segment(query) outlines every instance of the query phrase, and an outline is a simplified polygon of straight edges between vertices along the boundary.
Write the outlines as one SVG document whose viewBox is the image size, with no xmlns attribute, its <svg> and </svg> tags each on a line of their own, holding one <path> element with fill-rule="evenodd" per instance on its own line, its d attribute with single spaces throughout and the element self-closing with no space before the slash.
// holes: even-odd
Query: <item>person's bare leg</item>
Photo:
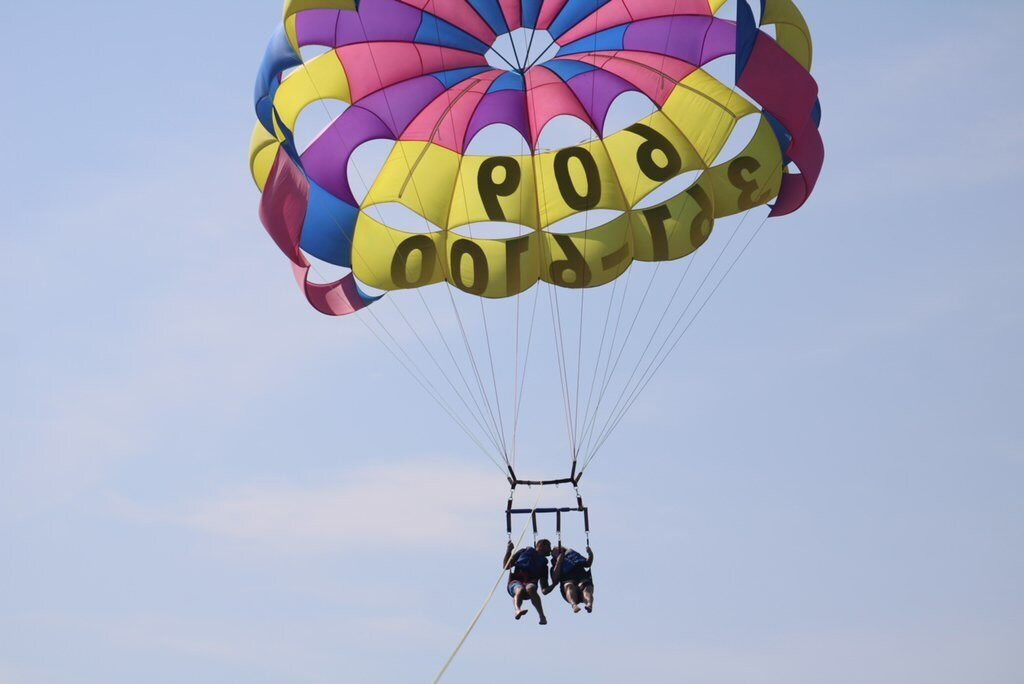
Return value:
<svg viewBox="0 0 1024 684">
<path fill-rule="evenodd" d="M 585 604 L 585 608 L 588 613 L 591 613 L 593 610 L 594 598 L 593 592 L 594 590 L 593 586 L 588 584 L 583 591 L 583 597 Z"/>
<path fill-rule="evenodd" d="M 525 588 L 519 587 L 516 591 L 514 598 L 515 619 L 518 620 L 529 611 L 524 609 L 521 607 L 525 597 Z"/>
<path fill-rule="evenodd" d="M 569 600 L 572 609 L 574 613 L 578 613 L 580 609 L 579 603 L 581 602 L 580 597 L 580 591 L 578 585 L 574 583 L 566 584 L 566 596 Z"/>
<path fill-rule="evenodd" d="M 539 622 L 542 626 L 548 624 L 544 613 L 540 595 L 538 594 L 536 586 L 531 584 L 527 588 L 531 601 L 535 608 L 537 609 L 539 617 Z"/>
</svg>

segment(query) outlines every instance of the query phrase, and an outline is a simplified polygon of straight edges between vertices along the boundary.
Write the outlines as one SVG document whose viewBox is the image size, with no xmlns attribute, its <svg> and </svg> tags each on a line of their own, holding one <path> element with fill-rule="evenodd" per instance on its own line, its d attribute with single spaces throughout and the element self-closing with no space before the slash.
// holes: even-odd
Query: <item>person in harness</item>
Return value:
<svg viewBox="0 0 1024 684">
<path fill-rule="evenodd" d="M 548 579 L 548 558 L 551 554 L 551 544 L 549 540 L 541 539 L 532 547 L 525 547 L 513 553 L 514 545 L 510 540 L 507 546 L 503 564 L 510 572 L 508 583 L 508 593 L 513 598 L 516 621 L 529 611 L 521 607 L 527 596 L 538 611 L 540 625 L 546 625 L 547 623 L 538 589 L 538 583 L 546 596 L 553 588 Z"/>
<path fill-rule="evenodd" d="M 555 559 L 551 574 L 552 582 L 560 585 L 563 597 L 571 606 L 574 613 L 579 613 L 581 601 L 587 613 L 591 613 L 593 609 L 594 597 L 594 585 L 591 571 L 591 567 L 594 561 L 594 555 L 592 550 L 588 545 L 586 558 L 574 550 L 559 546 L 553 550 L 552 554 Z"/>
</svg>

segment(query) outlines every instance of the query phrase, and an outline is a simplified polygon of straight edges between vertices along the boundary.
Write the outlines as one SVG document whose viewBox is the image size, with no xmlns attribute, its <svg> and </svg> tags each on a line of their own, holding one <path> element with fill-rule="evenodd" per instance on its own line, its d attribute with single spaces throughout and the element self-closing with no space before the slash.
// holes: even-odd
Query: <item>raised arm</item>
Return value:
<svg viewBox="0 0 1024 684">
<path fill-rule="evenodd" d="M 557 584 L 560 580 L 562 566 L 565 556 L 564 550 L 559 553 L 556 559 L 551 572 L 551 579 L 553 583 Z"/>
<path fill-rule="evenodd" d="M 503 562 L 503 566 L 506 570 L 511 568 L 518 554 L 513 554 L 514 546 L 513 542 L 509 541 L 506 547 L 506 549 Z"/>
<path fill-rule="evenodd" d="M 587 561 L 585 567 L 589 569 L 594 563 L 595 556 L 591 548 L 588 545 L 587 549 L 588 556 Z"/>
</svg>

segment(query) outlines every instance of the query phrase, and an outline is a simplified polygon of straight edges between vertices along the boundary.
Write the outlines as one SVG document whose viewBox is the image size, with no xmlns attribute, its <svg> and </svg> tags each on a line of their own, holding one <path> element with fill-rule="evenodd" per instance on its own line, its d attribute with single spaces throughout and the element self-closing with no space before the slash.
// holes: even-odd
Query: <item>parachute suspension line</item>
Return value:
<svg viewBox="0 0 1024 684">
<path fill-rule="evenodd" d="M 587 288 L 585 281 L 580 289 L 580 308 L 578 328 L 578 341 L 576 359 L 576 374 L 573 429 L 573 446 L 571 466 L 574 473 L 576 469 L 580 455 L 580 392 L 582 373 L 583 343 L 585 316 L 585 305 Z M 590 139 L 591 145 L 603 135 L 603 131 L 598 131 L 592 125 Z M 597 78 L 591 79 L 592 90 L 590 103 L 596 102 L 596 88 Z M 583 241 L 583 261 L 587 263 L 587 251 L 589 244 L 588 240 Z M 590 211 L 585 216 L 585 233 L 590 231 Z M 599 4 L 595 2 L 595 13 Z M 591 121 L 594 125 L 598 125 L 597 122 Z M 618 184 L 617 174 L 615 180 Z"/>
<path fill-rule="evenodd" d="M 401 357 L 385 340 L 381 335 L 360 316 L 355 317 L 398 362 L 421 387 L 456 424 L 494 465 L 501 471 L 501 466 L 467 426 L 460 420 L 452 409 L 443 399 L 440 393 L 425 375 L 421 378 L 414 369 L 419 369 L 397 341 L 389 329 L 377 316 L 374 312 L 368 310 L 368 313 L 394 345 L 396 349 L 402 352 L 408 360 L 408 364 Z M 311 262 L 310 267 L 323 281 L 328 281 L 315 265 Z"/>
<path fill-rule="evenodd" d="M 627 413 L 638 398 L 639 394 L 635 394 L 631 386 L 635 379 L 638 371 L 642 367 L 647 354 L 670 310 L 695 260 L 691 254 L 686 267 L 663 312 L 656 327 L 644 349 L 637 360 L 637 364 L 631 372 L 629 378 L 623 386 L 623 392 L 609 414 L 609 419 L 597 440 L 598 448 L 606 442 L 611 433 L 624 417 L 624 413 L 620 415 L 619 411 L 624 399 L 629 408 L 625 408 Z M 658 357 L 699 294 L 722 258 L 728 250 L 739 231 L 749 215 L 751 209 L 748 209 L 732 233 L 730 237 L 701 282 L 697 287 L 677 321 L 667 335 L 664 341 L 641 377 L 646 376 L 647 371 Z M 724 108 L 716 125 L 715 138 L 725 118 L 726 108 Z M 726 103 L 727 108 L 736 94 L 734 86 L 730 91 L 729 98 Z M 650 377 L 646 380 L 642 379 L 640 391 L 650 383 Z M 588 466 L 597 451 L 592 451 L 587 462 Z M 666 359 L 667 355 L 657 365 L 659 369 Z M 701 305 L 700 310 L 707 304 L 710 298 Z M 588 448 L 591 443 L 590 438 L 592 434 L 588 436 Z M 684 207 L 680 207 L 680 215 L 682 212 Z M 688 326 L 692 324 L 696 317 L 696 315 Z M 670 349 L 674 349 L 678 341 Z M 728 268 L 731 272 L 732 265 Z"/>
<path fill-rule="evenodd" d="M 506 443 L 504 424 L 502 413 L 502 408 L 495 366 L 492 346 L 489 331 L 489 327 L 486 313 L 484 305 L 484 300 L 481 296 L 479 300 L 485 340 L 487 345 L 487 349 L 496 406 L 496 410 L 501 432 L 502 443 L 505 448 L 505 456 L 507 462 L 509 455 Z"/>
<path fill-rule="evenodd" d="M 476 397 L 464 373 L 461 365 L 457 360 L 445 334 L 442 330 L 431 310 L 424 300 L 423 302 L 433 325 L 439 336 L 467 392 L 475 402 Z M 499 452 L 503 449 L 496 439 L 496 425 L 486 429 L 482 423 L 486 423 L 487 417 L 479 404 L 472 408 L 449 380 L 449 384 L 464 406 L 468 409 L 482 429 L 487 433 L 489 438 Z M 422 294 L 417 291 L 421 298 Z M 442 375 L 446 375 L 442 370 Z"/>
<path fill-rule="evenodd" d="M 651 290 L 664 262 L 657 262 L 647 287 L 620 348 L 611 372 L 602 386 L 587 433 L 587 448 L 590 448 L 600 409 L 611 381 L 626 349 L 626 344 L 631 336 Z M 686 280 L 694 262 L 693 254 L 689 256 L 685 268 L 654 330 L 650 336 L 644 350 L 637 359 L 636 365 L 630 373 L 629 378 L 623 386 L 619 397 L 608 416 L 609 420 L 605 422 L 605 426 L 601 434 L 611 425 L 619 405 L 634 379 L 636 373 L 642 365 L 646 354 L 663 323 L 682 286 Z M 732 116 L 729 107 L 736 94 L 735 85 L 729 88 L 729 95 L 724 106 L 720 108 L 719 116 L 712 139 L 716 139 L 727 116 Z M 688 194 L 680 206 L 676 219 L 684 212 L 691 198 Z M 738 229 L 737 227 L 723 251 L 728 248 Z M 666 37 L 666 51 L 671 37 L 671 31 Z M 593 452 L 588 457 L 588 463 L 593 460 Z M 663 67 L 668 58 L 663 54 Z M 678 6 L 678 0 L 674 1 L 674 7 Z M 639 169 L 635 180 L 639 181 Z"/>
<path fill-rule="evenodd" d="M 588 404 L 588 423 L 595 420 L 602 400 L 602 395 L 611 379 L 610 372 L 612 358 L 621 327 L 623 315 L 634 270 L 631 268 L 626 274 L 616 317 L 615 324 L 611 326 L 612 334 L 607 356 L 604 362 L 604 371 L 600 374 L 602 380 L 598 383 L 598 369 L 601 363 L 600 356 L 597 361 L 598 365 L 595 369 L 595 375 L 592 381 L 591 396 L 593 396 L 593 390 L 600 385 L 601 389 L 598 393 L 598 402 L 594 406 L 592 413 Z M 609 304 L 610 310 L 614 304 L 614 297 Z"/>
<path fill-rule="evenodd" d="M 595 354 L 594 371 L 590 376 L 589 389 L 583 413 L 584 419 L 584 427 L 586 427 L 590 413 L 590 409 L 594 391 L 599 373 L 602 357 L 611 319 L 611 312 L 614 307 L 615 298 L 617 293 L 619 279 L 615 279 L 612 283 L 611 293 L 610 294 L 601 337 L 597 353 Z M 624 279 L 628 280 L 630 274 L 628 271 Z"/>
<path fill-rule="evenodd" d="M 554 284 L 548 283 L 548 294 L 549 304 L 555 348 L 556 359 L 558 364 L 567 433 L 571 453 L 575 453 L 574 433 L 570 408 L 568 383 L 566 368 L 560 311 L 558 304 L 557 288 Z M 540 203 L 538 200 L 536 210 L 537 226 L 542 225 Z M 531 161 L 536 168 L 536 151 L 530 147 Z M 540 287 L 539 280 L 536 287 Z"/>
<path fill-rule="evenodd" d="M 450 282 L 447 282 L 450 301 L 457 316 L 467 350 L 470 355 L 474 369 L 478 377 L 478 383 L 485 398 L 492 420 L 498 432 L 506 465 L 510 464 L 511 455 L 509 451 L 504 422 L 501 400 L 494 361 L 494 356 L 489 331 L 489 326 L 483 300 L 479 300 L 485 340 L 487 345 L 488 359 L 490 365 L 492 385 L 494 393 L 495 410 L 491 408 L 490 402 L 483 387 L 483 382 L 478 370 L 461 317 L 458 311 Z M 474 80 L 453 100 L 448 93 L 449 106 L 440 116 L 436 124 L 435 130 L 439 129 L 454 103 L 480 81 Z M 463 202 L 469 204 L 466 188 L 462 186 Z M 435 31 L 440 45 L 440 24 L 436 24 Z M 458 135 L 453 121 L 450 121 L 453 137 Z M 445 57 L 442 51 L 441 56 L 442 69 L 446 71 Z M 460 156 L 459 161 L 460 170 L 464 158 Z M 470 235 L 472 238 L 472 228 L 470 224 Z M 497 418 L 495 422 L 495 412 Z"/>
<path fill-rule="evenodd" d="M 642 299 L 615 362 L 615 367 L 611 367 L 611 359 L 614 354 L 615 344 L 629 290 L 633 268 L 627 273 L 615 327 L 603 376 L 597 402 L 594 406 L 594 413 L 590 413 L 591 399 L 597 380 L 597 374 L 601 361 L 601 354 L 609 320 L 606 316 L 601 345 L 596 358 L 595 371 L 585 410 L 583 434 L 581 440 L 586 439 L 585 435 L 592 432 L 596 423 L 599 411 L 610 382 L 614 377 L 614 373 L 623 352 L 648 295 L 661 267 L 660 261 L 656 265 Z M 670 81 L 664 74 L 668 48 L 671 41 L 672 29 L 666 33 L 665 42 L 662 52 L 662 64 L 658 72 L 666 84 Z M 635 196 L 639 185 L 641 171 L 638 167 L 634 179 L 633 192 L 628 196 Z M 672 16 L 676 15 L 679 0 L 673 0 Z M 610 314 L 614 298 L 615 289 L 613 289 L 608 312 Z M 616 177 L 621 189 L 621 181 Z M 591 84 L 596 86 L 596 80 Z"/>
<path fill-rule="evenodd" d="M 657 278 L 660 267 L 660 262 L 655 268 L 649 283 L 625 338 L 617 356 L 609 381 L 614 377 L 614 373 L 617 368 L 626 349 L 626 343 L 633 331 L 639 316 L 642 311 L 647 298 Z M 649 347 L 654 338 L 675 298 L 685 281 L 695 261 L 691 258 L 687 260 L 687 264 L 663 313 L 658 319 L 658 324 L 648 340 L 647 347 Z M 607 383 L 601 390 L 593 418 L 589 424 L 586 436 L 588 452 L 591 445 L 593 436 L 597 427 L 597 414 L 601 404 L 606 397 Z M 622 385 L 625 390 L 631 380 Z M 640 356 L 641 360 L 647 348 Z"/>
<path fill-rule="evenodd" d="M 521 414 L 521 408 L 523 397 L 525 390 L 526 377 L 528 368 L 539 300 L 540 287 L 534 287 L 534 299 L 531 316 L 530 325 L 522 368 L 521 379 L 517 377 L 513 381 L 517 383 L 518 391 L 518 398 L 515 405 L 514 414 L 513 435 L 514 439 L 518 432 L 518 427 Z M 517 446 L 515 446 L 513 454 L 517 453 Z"/>
<path fill-rule="evenodd" d="M 519 398 L 519 386 L 518 382 L 519 376 L 520 350 L 520 325 L 522 293 L 520 292 L 515 295 L 515 325 L 514 356 L 512 398 L 512 433 L 511 437 L 512 443 L 511 466 L 514 471 L 517 464 L 518 444 L 518 420 Z M 520 140 L 520 158 L 524 155 L 524 140 Z M 520 216 L 522 212 L 523 201 L 522 197 L 523 193 L 520 193 Z"/>
<path fill-rule="evenodd" d="M 397 341 L 384 324 L 373 311 L 369 314 L 387 334 L 391 339 L 394 344 L 396 349 L 400 350 L 408 358 L 408 364 L 399 357 L 395 352 L 395 351 L 385 345 L 387 349 L 414 378 L 428 393 L 459 426 L 465 432 L 469 435 L 472 441 L 482 448 L 478 439 L 472 435 L 468 429 L 450 408 L 441 401 L 441 394 L 425 374 L 424 373 L 422 379 L 416 376 L 412 371 L 412 367 L 418 368 L 418 366 L 403 348 L 401 344 Z M 323 96 L 317 84 L 313 74 L 308 68 L 308 67 L 303 59 L 302 65 L 305 75 L 309 80 L 326 115 L 329 128 L 333 118 L 325 104 Z M 493 444 L 500 453 L 502 450 L 498 445 L 497 440 L 495 440 L 492 431 L 485 429 L 481 423 L 481 420 L 477 418 L 474 410 L 467 405 L 467 408 L 473 416 L 478 426 Z M 408 327 L 416 334 L 415 328 L 413 328 L 397 303 L 394 299 L 389 297 L 389 299 L 394 307 Z M 356 166 L 355 171 L 361 182 L 365 187 L 369 187 L 358 166 Z M 428 313 L 433 318 L 432 313 L 426 303 L 422 296 L 422 293 L 417 293 L 420 295 L 420 299 Z M 385 103 L 390 113 L 391 111 L 390 102 L 385 93 Z M 350 238 L 348 240 L 351 248 L 355 251 L 354 240 Z M 460 393 L 456 390 L 456 395 L 466 404 Z M 379 69 L 377 69 L 376 61 L 373 60 L 375 69 L 379 76 Z M 419 195 L 415 182 L 413 182 L 414 191 Z M 487 453 L 489 459 L 493 460 L 488 451 L 484 449 L 485 453 Z M 447 380 L 447 375 L 442 369 L 441 373 Z M 461 370 L 456 362 L 456 366 L 461 376 Z M 340 137 L 340 133 L 335 130 L 335 134 Z M 433 356 L 427 348 L 428 353 L 433 359 Z M 363 319 L 363 325 L 369 327 Z M 434 358 L 435 365 L 440 366 Z M 394 119 L 393 112 L 391 114 L 392 121 Z M 336 224 L 337 226 L 337 220 L 332 217 Z M 322 279 L 324 277 L 318 273 Z M 445 343 L 447 347 L 447 342 L 445 339 Z M 343 234 L 343 231 L 338 231 Z M 422 370 L 419 371 L 422 375 Z M 372 57 L 372 50 L 371 52 L 371 59 Z"/>
<path fill-rule="evenodd" d="M 520 340 L 520 316 L 521 292 L 515 296 L 515 324 L 514 355 L 513 378 L 513 395 L 512 399 L 513 413 L 511 463 L 513 470 L 516 466 L 516 460 L 518 444 L 518 414 L 519 388 L 518 383 L 520 355 L 519 356 Z"/>
<path fill-rule="evenodd" d="M 764 226 L 769 216 L 766 216 L 758 226 L 708 294 L 683 329 L 673 340 L 672 338 L 685 318 L 689 305 L 678 318 L 637 384 L 627 395 L 627 401 L 610 422 L 605 434 L 600 440 L 590 459 L 593 459 L 615 429 L 639 398 L 644 390 L 650 383 L 700 315 Z M 703 287 L 704 282 L 694 295 L 695 299 Z M 705 278 L 705 283 L 713 271 L 713 267 Z M 734 232 L 738 233 L 743 220 Z"/>
<path fill-rule="evenodd" d="M 559 371 L 568 438 L 571 451 L 575 454 L 575 433 L 573 425 L 569 395 L 569 382 L 567 374 L 567 365 L 565 360 L 563 332 L 557 289 L 556 285 L 548 284 L 550 311 L 554 337 L 556 357 L 559 367 Z"/>
<path fill-rule="evenodd" d="M 433 684 L 439 684 L 460 651 L 477 625 L 480 619 L 493 599 L 505 576 L 509 569 L 503 567 L 490 591 L 465 632 L 458 642 L 438 674 L 433 681 Z M 520 548 L 530 525 L 530 519 L 534 519 L 544 488 L 540 488 L 537 496 L 532 507 L 532 514 L 522 528 L 515 546 Z"/>
<path fill-rule="evenodd" d="M 617 354 L 614 354 L 614 348 L 610 348 L 610 354 L 615 356 L 615 361 L 606 375 L 605 380 L 598 393 L 598 400 L 595 405 L 592 419 L 588 430 L 592 430 L 597 421 L 600 409 L 607 394 L 608 389 L 614 379 L 616 371 L 628 346 L 629 341 L 635 329 L 638 320 L 655 282 L 661 263 L 659 261 L 653 272 L 641 299 L 635 310 L 628 329 L 622 340 Z"/>
<path fill-rule="evenodd" d="M 507 463 L 508 457 L 507 446 L 505 446 L 504 435 L 498 426 L 498 422 L 495 420 L 493 411 L 490 402 L 484 389 L 481 377 L 467 339 L 464 327 L 462 325 L 460 316 L 460 327 L 468 353 L 469 351 L 472 368 L 477 377 L 477 381 L 481 396 L 490 416 L 494 432 L 492 439 L 496 445 L 500 444 L 499 449 Z M 382 76 L 375 56 L 373 50 L 369 50 L 370 60 L 377 75 L 379 82 L 383 83 L 385 82 Z M 396 120 L 386 89 L 383 91 L 385 104 L 388 110 L 389 116 L 393 123 Z M 417 184 L 411 173 L 410 174 L 411 185 L 419 203 L 422 204 L 422 197 Z M 417 290 L 418 297 L 425 308 L 431 316 L 430 308 L 425 299 L 422 293 Z M 408 157 L 404 148 L 402 148 L 402 153 L 405 159 L 406 164 L 411 170 L 411 167 Z M 459 315 L 454 303 L 454 298 L 452 298 L 453 309 L 458 317 Z M 453 354 L 452 356 L 453 362 L 458 366 Z M 394 243 L 394 236 L 389 234 L 391 239 Z M 359 20 L 362 25 L 362 18 L 360 15 Z M 446 375 L 442 369 L 441 371 L 442 375 Z M 442 67 L 444 57 L 442 54 Z M 460 394 L 457 390 L 455 394 Z"/>
<path fill-rule="evenodd" d="M 495 466 L 498 470 L 504 474 L 502 466 L 487 448 L 482 444 L 468 427 L 459 419 L 457 415 L 443 400 L 436 390 L 431 391 L 429 380 L 424 381 L 420 379 L 410 366 L 405 363 L 402 359 L 368 323 L 362 318 L 357 316 L 357 318 L 367 330 L 371 332 L 378 340 L 420 386 L 449 416 L 453 421 Z M 394 339 L 374 313 L 373 317 L 390 338 Z"/>
<path fill-rule="evenodd" d="M 466 352 L 483 402 L 495 431 L 502 445 L 502 451 L 506 461 L 508 460 L 508 452 L 503 431 L 498 428 L 499 422 L 495 416 L 494 409 L 491 403 L 489 394 L 485 388 L 485 384 L 464 323 L 463 318 L 453 293 L 451 284 L 446 282 L 446 292 L 453 311 L 455 315 Z"/>
<path fill-rule="evenodd" d="M 667 360 L 697 319 L 759 234 L 770 216 L 770 214 L 763 219 L 712 289 L 693 316 L 672 343 L 667 352 L 662 355 L 660 361 L 645 377 L 642 384 L 632 395 L 630 401 L 611 426 L 609 432 L 597 446 L 593 454 L 585 465 L 584 470 L 589 465 L 611 434 L 635 403 L 646 387 L 653 379 L 661 367 Z"/>
<path fill-rule="evenodd" d="M 515 361 L 513 379 L 512 454 L 512 465 L 514 470 L 518 453 L 518 434 L 522 397 L 525 390 L 525 383 L 534 326 L 539 295 L 539 289 L 535 288 L 533 310 L 531 315 L 529 331 L 522 366 L 522 379 L 520 383 L 520 361 L 521 305 L 524 293 L 520 292 L 516 296 L 516 315 Z M 526 157 L 526 142 L 525 138 L 520 137 L 520 157 Z M 526 200 L 525 193 L 520 193 L 519 199 L 520 209 L 520 215 L 524 215 L 524 207 Z M 531 34 L 531 48 L 533 37 Z"/>
<path fill-rule="evenodd" d="M 430 347 L 423 339 L 419 332 L 400 310 L 396 308 L 402 320 L 419 343 L 442 377 L 466 409 L 472 412 L 470 405 L 460 391 L 455 387 L 448 374 L 437 359 Z M 494 435 L 500 435 L 500 432 L 493 432 L 488 436 L 500 453 L 504 451 L 503 444 L 499 444 Z M 434 321 L 434 315 L 421 293 L 417 292 L 430 318 Z M 474 412 L 474 417 L 483 430 L 482 425 Z M 387 298 L 394 304 L 394 297 Z M 434 326 L 439 329 L 435 320 Z M 447 340 L 444 343 L 447 348 Z"/>
<path fill-rule="evenodd" d="M 441 393 L 416 363 L 406 350 L 402 348 L 395 338 L 375 312 L 371 311 L 369 313 L 391 341 L 394 347 L 406 355 L 406 360 L 402 359 L 365 320 L 358 316 L 359 322 L 377 338 L 385 348 L 427 393 L 447 415 L 451 417 L 456 423 L 480 449 L 488 459 L 500 468 L 498 464 L 469 428 L 460 420 L 447 402 L 443 401 Z M 322 105 L 330 125 L 332 117 L 316 84 L 303 61 L 303 69 L 317 95 L 318 100 Z M 477 419 L 476 424 L 500 452 L 500 447 L 483 427 Z M 415 334 L 406 317 L 392 298 L 391 303 L 401 317 Z M 320 279 L 326 282 L 326 278 L 313 263 L 310 267 Z M 332 220 L 339 229 L 339 233 L 345 234 L 336 218 L 332 215 Z M 349 238 L 349 245 L 355 252 L 355 246 L 353 241 Z M 366 184 L 365 180 L 360 176 L 360 182 Z M 422 378 L 418 376 L 413 369 L 417 370 Z M 359 174 L 358 167 L 355 172 Z M 475 414 L 470 414 L 475 418 Z"/>
<path fill-rule="evenodd" d="M 608 415 L 609 419 L 597 437 L 597 442 L 602 444 L 607 438 L 606 434 L 608 427 L 612 425 L 622 406 L 632 395 L 632 386 L 637 374 L 645 359 L 647 354 L 678 294 L 685 279 L 696 260 L 690 258 L 684 273 L 660 317 L 659 322 L 639 357 L 637 365 L 632 371 L 623 386 L 623 391 L 614 404 Z M 743 220 L 734 229 L 725 245 L 694 291 L 679 317 L 677 324 L 686 314 L 732 243 L 741 228 Z M 666 340 L 670 338 L 676 328 L 672 328 L 667 335 Z M 664 342 L 655 355 L 655 359 L 664 347 Z M 592 454 L 586 463 L 592 461 Z"/>
</svg>

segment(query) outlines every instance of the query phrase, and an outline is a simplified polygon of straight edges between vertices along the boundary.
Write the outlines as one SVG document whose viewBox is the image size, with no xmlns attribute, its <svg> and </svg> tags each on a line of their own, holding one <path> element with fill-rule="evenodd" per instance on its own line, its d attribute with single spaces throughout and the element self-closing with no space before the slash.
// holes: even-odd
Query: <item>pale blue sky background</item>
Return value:
<svg viewBox="0 0 1024 684">
<path fill-rule="evenodd" d="M 155 3 L 19 3 L 5 8 L 2 200 L 0 374 L 7 389 L 0 414 L 0 681 L 11 684 L 146 682 L 416 682 L 431 680 L 491 587 L 503 544 L 504 482 L 361 329 L 316 315 L 300 300 L 283 259 L 257 223 L 257 194 L 246 169 L 253 75 L 280 10 L 279 0 Z M 456 661 L 448 682 L 522 682 L 522 670 L 538 666 L 537 680 L 692 682 L 703 684 L 1016 684 L 1024 679 L 1024 442 L 1020 196 L 1024 86 L 1016 51 L 1024 10 L 1019 2 L 806 2 L 802 3 L 815 34 L 829 157 L 820 188 L 805 211 L 768 225 L 588 476 L 586 494 L 594 512 L 599 606 L 594 616 L 571 617 L 562 603 L 549 600 L 552 624 L 514 623 L 500 594 Z"/>
</svg>

